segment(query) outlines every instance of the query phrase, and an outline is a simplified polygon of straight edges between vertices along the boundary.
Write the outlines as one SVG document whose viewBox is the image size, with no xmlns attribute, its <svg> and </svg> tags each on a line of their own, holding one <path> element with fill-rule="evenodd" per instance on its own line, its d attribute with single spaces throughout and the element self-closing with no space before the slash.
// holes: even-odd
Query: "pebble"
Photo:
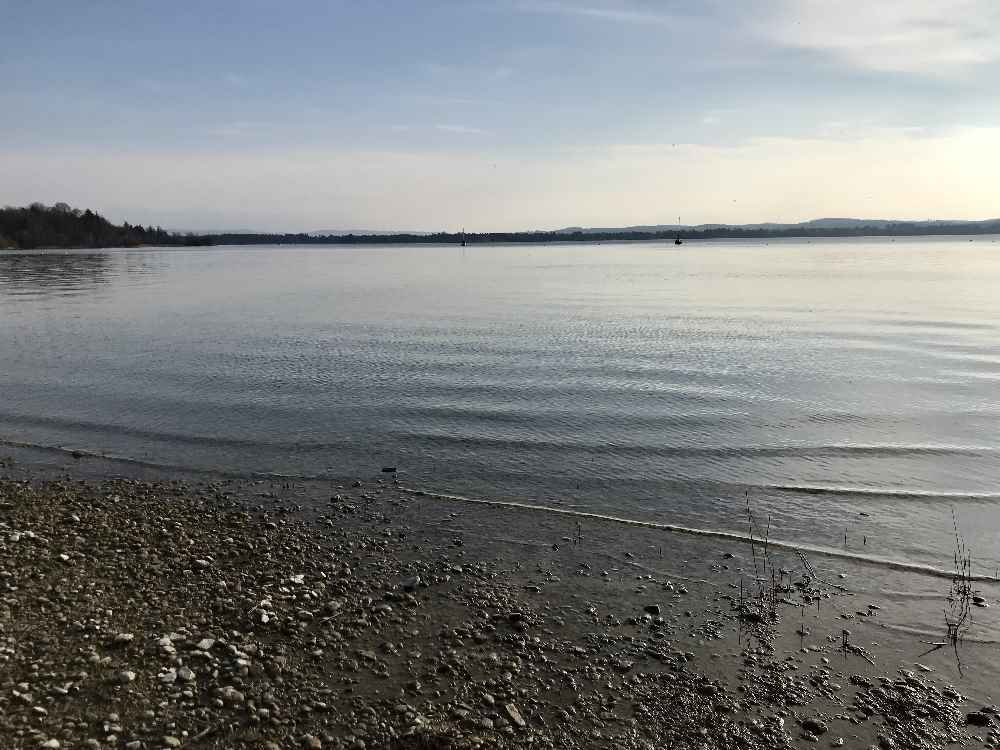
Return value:
<svg viewBox="0 0 1000 750">
<path fill-rule="evenodd" d="M 245 699 L 245 695 L 231 686 L 226 686 L 220 690 L 220 696 L 225 703 L 237 705 L 244 703 Z"/>
<path fill-rule="evenodd" d="M 505 706 L 505 710 L 510 719 L 518 728 L 523 728 L 527 725 L 522 715 L 516 705 L 512 703 L 507 703 Z"/>
<path fill-rule="evenodd" d="M 195 681 L 196 677 L 195 673 L 187 667 L 182 667 L 176 670 L 176 678 L 184 682 L 189 683 Z"/>
<path fill-rule="evenodd" d="M 156 677 L 162 683 L 168 685 L 173 684 L 178 679 L 177 669 L 170 668 Z"/>
</svg>

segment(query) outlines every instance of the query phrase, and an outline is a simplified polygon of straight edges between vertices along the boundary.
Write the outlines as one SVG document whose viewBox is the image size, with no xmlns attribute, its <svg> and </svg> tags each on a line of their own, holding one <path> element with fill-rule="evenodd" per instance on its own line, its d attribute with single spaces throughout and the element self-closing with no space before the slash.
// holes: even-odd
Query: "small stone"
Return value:
<svg viewBox="0 0 1000 750">
<path fill-rule="evenodd" d="M 127 670 L 123 670 L 116 675 L 117 682 L 120 684 L 125 685 L 130 683 L 134 681 L 136 677 L 136 673 L 132 671 Z"/>
<path fill-rule="evenodd" d="M 133 642 L 135 637 L 133 633 L 120 633 L 115 636 L 113 643 L 114 646 L 123 646 L 129 644 Z"/>
<path fill-rule="evenodd" d="M 39 747 L 42 748 L 54 750 L 58 750 L 61 746 L 59 740 L 53 738 L 39 744 Z"/>
<path fill-rule="evenodd" d="M 166 685 L 174 684 L 178 678 L 178 674 L 176 670 L 171 668 L 165 672 L 158 675 L 157 679 L 162 683 Z"/>
<path fill-rule="evenodd" d="M 245 697 L 243 693 L 230 686 L 225 686 L 220 692 L 220 696 L 225 703 L 236 705 L 241 704 L 245 701 Z"/>
<path fill-rule="evenodd" d="M 656 616 L 660 615 L 661 609 L 658 604 L 649 604 L 644 607 L 644 611 L 649 614 Z"/>
<path fill-rule="evenodd" d="M 170 748 L 177 748 L 181 747 L 181 742 L 178 738 L 171 736 L 163 736 L 163 744 Z"/>
<path fill-rule="evenodd" d="M 526 722 L 515 704 L 511 703 L 507 703 L 505 706 L 505 710 L 511 720 L 517 727 L 522 728 L 526 726 Z"/>
<path fill-rule="evenodd" d="M 163 636 L 162 638 L 158 639 L 157 644 L 162 653 L 172 656 L 172 655 L 176 654 L 176 648 L 174 647 L 172 639 L 168 636 Z"/>
<path fill-rule="evenodd" d="M 216 642 L 213 638 L 205 638 L 196 643 L 196 649 L 203 651 L 208 651 L 212 649 Z"/>
<path fill-rule="evenodd" d="M 182 667 L 176 671 L 176 677 L 184 682 L 192 682 L 196 679 L 196 675 L 192 670 L 187 667 Z"/>
<path fill-rule="evenodd" d="M 322 742 L 317 737 L 310 735 L 304 735 L 300 741 L 300 745 L 307 750 L 322 750 Z"/>
</svg>

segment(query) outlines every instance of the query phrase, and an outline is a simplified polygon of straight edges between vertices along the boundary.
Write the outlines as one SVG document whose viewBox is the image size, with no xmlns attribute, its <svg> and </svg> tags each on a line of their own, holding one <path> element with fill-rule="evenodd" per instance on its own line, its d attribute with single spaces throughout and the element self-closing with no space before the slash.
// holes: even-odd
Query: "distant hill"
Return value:
<svg viewBox="0 0 1000 750">
<path fill-rule="evenodd" d="M 427 236 L 434 233 L 423 231 L 386 230 L 351 229 L 332 229 L 328 230 L 318 230 L 307 233 L 313 237 L 327 237 L 332 236 L 336 237 L 353 236 L 395 236 L 399 235 L 420 236 Z"/>
<path fill-rule="evenodd" d="M 193 235 L 202 236 L 210 236 L 232 234 L 253 234 L 259 231 L 247 228 L 225 229 L 194 229 L 173 227 L 168 229 L 171 234 L 187 236 Z"/>
<path fill-rule="evenodd" d="M 553 234 L 606 234 L 684 232 L 705 232 L 725 230 L 740 231 L 786 232 L 797 229 L 809 230 L 816 229 L 825 229 L 852 230 L 866 228 L 882 230 L 895 226 L 908 228 L 919 227 L 937 228 L 943 226 L 962 226 L 970 228 L 980 224 L 994 232 L 993 228 L 1000 219 L 992 219 L 979 221 L 959 220 L 936 220 L 914 221 L 879 219 L 837 218 L 820 218 L 797 223 L 777 223 L 771 222 L 743 224 L 700 224 L 696 225 L 676 224 L 640 225 L 621 227 L 570 227 L 553 230 Z"/>
</svg>

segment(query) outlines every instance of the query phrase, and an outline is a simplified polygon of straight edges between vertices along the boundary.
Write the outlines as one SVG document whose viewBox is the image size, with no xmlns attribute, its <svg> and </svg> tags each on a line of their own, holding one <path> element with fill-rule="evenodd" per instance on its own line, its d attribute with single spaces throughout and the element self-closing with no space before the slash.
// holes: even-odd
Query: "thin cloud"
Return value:
<svg viewBox="0 0 1000 750">
<path fill-rule="evenodd" d="M 432 76 L 438 76 L 449 75 L 459 71 L 459 69 L 454 66 L 436 62 L 423 62 L 419 64 L 419 68 L 426 74 Z"/>
<path fill-rule="evenodd" d="M 250 83 L 248 78 L 241 74 L 233 72 L 227 72 L 223 78 L 226 84 L 234 88 L 244 89 L 249 88 Z"/>
<path fill-rule="evenodd" d="M 827 54 L 856 68 L 879 71 L 944 76 L 1000 60 L 1000 3 L 994 0 L 844 0 L 835 3 L 828 0 L 778 0 L 769 16 L 757 24 L 758 31 L 764 36 L 783 45 Z"/>
<path fill-rule="evenodd" d="M 156 94 L 162 94 L 168 91 L 168 86 L 163 83 L 165 82 L 149 77 L 142 77 L 137 79 L 136 80 L 136 85 L 143 90 Z"/>
<path fill-rule="evenodd" d="M 438 124 L 434 126 L 436 130 L 448 133 L 468 135 L 485 135 L 490 132 L 480 128 L 455 124 Z"/>
<path fill-rule="evenodd" d="M 272 127 L 271 123 L 256 121 L 234 121 L 213 126 L 207 129 L 208 134 L 219 137 L 238 137 L 264 130 Z"/>
<path fill-rule="evenodd" d="M 419 102 L 425 102 L 437 104 L 466 105 L 477 105 L 482 104 L 482 100 L 466 97 L 406 92 L 401 95 L 401 98 Z"/>
<path fill-rule="evenodd" d="M 571 16 L 581 18 L 632 24 L 666 24 L 674 22 L 678 19 L 674 15 L 660 11 L 650 11 L 627 2 L 595 3 L 583 4 L 576 2 L 566 2 L 554 0 L 520 0 L 514 5 L 515 9 L 522 12 Z"/>
</svg>

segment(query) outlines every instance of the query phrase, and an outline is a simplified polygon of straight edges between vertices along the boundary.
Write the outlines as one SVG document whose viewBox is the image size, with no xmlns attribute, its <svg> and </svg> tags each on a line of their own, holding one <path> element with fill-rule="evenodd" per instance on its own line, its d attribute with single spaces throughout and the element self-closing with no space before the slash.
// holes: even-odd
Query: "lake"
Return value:
<svg viewBox="0 0 1000 750">
<path fill-rule="evenodd" d="M 398 466 L 401 484 L 434 491 L 552 505 L 706 529 L 744 529 L 747 493 L 758 518 L 771 517 L 771 535 L 789 541 L 939 567 L 950 567 L 954 548 L 953 510 L 981 572 L 1000 567 L 1000 254 L 996 237 L 745 242 L 564 244 L 513 246 L 317 246 L 0 253 L 0 436 L 4 441 L 112 454 L 124 459 L 200 469 L 307 477 L 372 477 L 384 466 Z"/>
</svg>

